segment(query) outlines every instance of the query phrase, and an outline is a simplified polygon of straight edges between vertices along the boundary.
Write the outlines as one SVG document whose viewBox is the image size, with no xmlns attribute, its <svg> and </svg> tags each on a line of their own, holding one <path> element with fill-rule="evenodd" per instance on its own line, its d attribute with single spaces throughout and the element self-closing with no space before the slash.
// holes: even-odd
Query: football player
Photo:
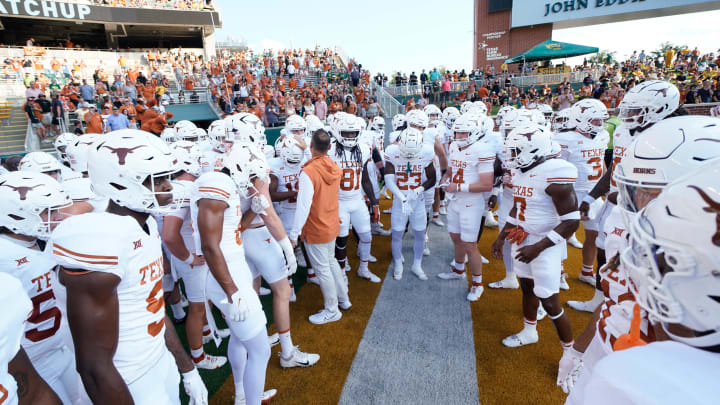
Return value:
<svg viewBox="0 0 720 405">
<path fill-rule="evenodd" d="M 591 379 L 594 365 L 603 357 L 612 352 L 617 339 L 629 330 L 633 316 L 632 308 L 636 301 L 626 277 L 628 272 L 623 261 L 618 262 L 617 257 L 627 246 L 629 230 L 627 224 L 633 222 L 637 212 L 663 193 L 668 183 L 682 177 L 690 170 L 720 156 L 720 119 L 696 116 L 666 118 L 639 134 L 628 148 L 627 154 L 616 167 L 613 177 L 619 189 L 618 204 L 606 218 L 604 231 L 608 234 L 605 243 L 606 254 L 615 259 L 599 271 L 604 300 L 595 310 L 593 317 L 583 333 L 577 339 L 574 346 L 574 368 L 565 380 L 568 390 L 575 384 L 579 389 L 573 388 L 567 400 L 571 403 L 582 403 L 584 389 L 580 389 Z M 645 314 L 641 316 L 640 332 L 645 341 L 653 341 L 653 330 L 649 327 Z"/>
<path fill-rule="evenodd" d="M 371 219 L 363 197 L 363 191 L 370 201 L 371 206 L 378 205 L 368 173 L 368 164 L 372 164 L 371 153 L 366 145 L 357 143 L 362 128 L 354 116 L 338 112 L 332 131 L 335 141 L 331 145 L 328 155 L 338 166 L 342 172 L 339 195 L 340 231 L 336 241 L 336 257 L 341 267 L 348 271 L 349 267 L 347 260 L 346 247 L 351 224 L 358 234 L 358 251 L 360 258 L 360 264 L 357 275 L 374 283 L 378 283 L 382 280 L 370 271 L 368 267 L 372 239 L 371 228 Z M 374 210 L 373 215 L 377 215 Z"/>
<path fill-rule="evenodd" d="M 687 403 L 713 403 L 720 394 L 717 383 L 717 371 L 720 366 L 720 342 L 718 328 L 720 316 L 717 298 L 720 294 L 718 273 L 720 197 L 718 190 L 720 167 L 717 160 L 677 180 L 629 222 L 630 242 L 620 258 L 632 281 L 627 284 L 632 287 L 640 307 L 649 313 L 657 342 L 643 345 L 636 324 L 622 346 L 642 346 L 613 353 L 597 363 L 592 377 L 584 391 L 585 404 L 616 403 L 643 403 L 664 404 Z"/>
<path fill-rule="evenodd" d="M 54 231 L 49 245 L 60 268 L 60 279 L 68 290 L 67 310 L 75 347 L 77 368 L 93 403 L 179 404 L 179 369 L 183 376 L 183 385 L 192 403 L 207 404 L 207 391 L 190 357 L 185 352 L 172 324 L 165 314 L 162 283 L 163 273 L 163 256 L 157 225 L 151 215 L 166 212 L 173 201 L 169 176 L 177 170 L 171 151 L 159 138 L 142 131 L 127 129 L 106 134 L 93 145 L 88 155 L 88 168 L 94 191 L 110 200 L 107 211 L 73 216 L 60 223 Z"/>
<path fill-rule="evenodd" d="M 222 356 L 213 356 L 205 353 L 203 347 L 203 328 L 205 316 L 205 282 L 208 270 L 203 257 L 198 255 L 192 234 L 192 222 L 190 212 L 190 199 L 194 181 L 201 175 L 200 161 L 201 153 L 198 146 L 189 141 L 181 140 L 174 143 L 171 148 L 180 168 L 172 182 L 174 198 L 179 208 L 163 217 L 161 232 L 164 245 L 169 251 L 169 257 L 173 269 L 183 281 L 185 287 L 184 291 L 188 301 L 188 310 L 185 328 L 192 358 L 197 368 L 204 369 L 214 369 L 222 367 L 228 360 Z"/>
<path fill-rule="evenodd" d="M 544 126 L 534 125 L 516 127 L 505 140 L 504 153 L 506 167 L 513 170 L 513 207 L 510 211 L 505 225 L 492 246 L 493 255 L 497 258 L 502 258 L 502 249 L 506 238 L 513 244 L 512 253 L 514 258 L 513 269 L 520 279 L 524 320 L 523 331 L 503 339 L 502 343 L 509 347 L 518 347 L 538 342 L 536 326 L 539 301 L 554 324 L 562 345 L 564 353 L 559 363 L 566 364 L 570 357 L 567 353 L 572 347 L 573 339 L 570 323 L 559 301 L 559 293 L 562 259 L 565 252 L 565 240 L 577 229 L 580 219 L 573 185 L 577 178 L 577 170 L 572 164 L 560 159 L 546 159 L 552 152 L 552 135 Z"/>
<path fill-rule="evenodd" d="M 8 274 L 0 271 L 0 305 L 3 309 L 3 315 L 0 319 L 1 342 L 0 349 L 0 392 L 3 405 L 34 404 L 60 405 L 63 403 L 60 399 L 37 372 L 28 358 L 27 354 L 21 346 L 21 342 L 25 334 L 25 323 L 28 315 L 34 313 L 33 304 L 19 280 Z"/>
<path fill-rule="evenodd" d="M 491 192 L 494 181 L 494 162 L 497 154 L 488 143 L 478 142 L 492 129 L 484 125 L 480 128 L 470 114 L 465 114 L 456 119 L 453 129 L 453 140 L 449 152 L 450 163 L 448 169 L 441 182 L 446 193 L 451 193 L 447 217 L 447 228 L 454 245 L 454 266 L 450 271 L 438 274 L 439 278 L 447 280 L 465 278 L 465 262 L 467 257 L 472 275 L 472 287 L 466 298 L 470 301 L 477 301 L 483 293 L 482 276 L 482 257 L 477 248 L 477 237 L 487 205 L 484 193 Z"/>
<path fill-rule="evenodd" d="M 433 164 L 434 153 L 431 147 L 424 142 L 422 132 L 414 128 L 407 128 L 401 133 L 397 144 L 389 145 L 385 152 L 386 173 L 384 177 L 387 187 L 393 194 L 393 203 L 391 215 L 393 270 L 393 279 L 401 280 L 403 271 L 402 240 L 404 233 L 409 222 L 414 234 L 413 263 L 411 270 L 420 280 L 428 280 L 422 268 L 422 258 L 426 242 L 425 235 L 427 224 L 427 217 L 425 209 L 424 194 L 425 188 L 434 186 L 436 182 L 436 173 Z"/>
<path fill-rule="evenodd" d="M 71 206 L 73 201 L 62 191 L 60 184 L 48 175 L 23 171 L 16 171 L 0 176 L 0 248 L 4 253 L 0 258 L 0 272 L 10 274 L 21 282 L 23 289 L 32 300 L 32 311 L 24 326 L 22 346 L 31 362 L 40 375 L 66 404 L 90 403 L 75 367 L 75 357 L 71 349 L 66 346 L 64 340 L 69 334 L 67 322 L 63 322 L 65 289 L 58 281 L 55 269 L 57 263 L 38 246 L 38 239 L 48 239 L 53 228 L 67 216 L 62 210 Z M 63 297 L 63 303 L 59 302 L 58 297 Z"/>
<path fill-rule="evenodd" d="M 578 171 L 578 179 L 574 187 L 578 201 L 582 201 L 603 175 L 605 170 L 604 158 L 609 136 L 604 129 L 604 123 L 609 117 L 605 105 L 598 100 L 590 98 L 577 102 L 570 110 L 571 126 L 575 127 L 575 131 L 563 131 L 556 134 L 553 140 L 561 145 L 561 158 L 573 164 Z M 582 250 L 583 262 L 580 279 L 594 286 L 593 268 L 597 254 L 595 242 L 599 228 L 594 214 L 592 218 L 587 217 L 583 218 L 583 225 L 585 232 L 585 238 Z M 592 312 L 602 298 L 596 294 L 597 302 L 591 301 Z M 576 309 L 577 300 L 568 304 Z M 598 205 L 602 205 L 602 201 L 598 201 L 593 204 L 599 209 Z"/>
</svg>

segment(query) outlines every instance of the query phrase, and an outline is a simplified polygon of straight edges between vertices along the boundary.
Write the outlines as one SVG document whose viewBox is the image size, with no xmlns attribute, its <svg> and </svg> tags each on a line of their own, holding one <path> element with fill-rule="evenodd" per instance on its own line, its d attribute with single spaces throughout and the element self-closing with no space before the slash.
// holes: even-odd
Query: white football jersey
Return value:
<svg viewBox="0 0 720 405">
<path fill-rule="evenodd" d="M 630 146 L 634 138 L 626 127 L 621 124 L 615 130 L 613 134 L 613 171 L 627 153 Z M 618 191 L 615 181 L 611 177 L 610 192 L 614 192 Z"/>
<path fill-rule="evenodd" d="M 527 171 L 514 170 L 512 179 L 513 189 L 513 203 L 517 210 L 516 215 L 519 225 L 527 232 L 534 235 L 544 235 L 551 231 L 561 222 L 551 197 L 544 191 L 552 184 L 574 184 L 577 178 L 577 169 L 570 163 L 560 159 L 550 159 Z"/>
<path fill-rule="evenodd" d="M 199 199 L 209 199 L 223 201 L 228 205 L 224 212 L 224 217 L 222 233 L 222 238 L 220 244 L 223 253 L 230 252 L 244 254 L 240 230 L 240 226 L 242 213 L 241 208 L 240 197 L 235 184 L 228 174 L 217 172 L 209 172 L 200 176 L 194 183 L 194 187 L 191 199 L 191 217 L 193 223 L 197 223 L 198 208 L 197 203 Z M 193 235 L 197 254 L 202 255 L 200 239 L 200 235 L 196 227 L 194 227 Z"/>
<path fill-rule="evenodd" d="M 175 180 L 172 182 L 173 190 L 173 196 L 176 202 L 180 204 L 180 207 L 166 215 L 180 218 L 183 222 L 180 231 L 185 247 L 192 253 L 196 252 L 194 238 L 193 239 L 192 220 L 190 209 L 190 205 L 192 193 L 194 189 L 194 182 L 186 180 Z M 162 229 L 161 221 L 157 220 L 160 229 Z"/>
<path fill-rule="evenodd" d="M 391 144 L 385 151 L 385 161 L 391 163 L 395 169 L 396 183 L 398 187 L 404 195 L 408 195 L 411 190 L 421 186 L 427 179 L 425 170 L 429 165 L 433 163 L 434 155 L 434 149 L 425 143 L 422 147 L 421 154 L 418 159 L 409 160 L 401 156 L 398 144 Z"/>
<path fill-rule="evenodd" d="M 34 313 L 33 305 L 22 284 L 19 280 L 4 272 L 0 272 L 0 305 L 3 309 L 3 315 L 0 319 L 0 339 L 3 343 L 0 347 L 0 404 L 5 405 L 16 405 L 18 401 L 16 380 L 8 371 L 8 364 L 17 354 L 20 349 L 21 342 L 25 337 L 24 321 Z"/>
<path fill-rule="evenodd" d="M 276 177 L 278 181 L 277 192 L 283 192 L 298 191 L 299 177 L 304 161 L 294 166 L 288 164 L 281 158 L 275 158 L 269 162 L 272 175 Z M 280 208 L 294 210 L 296 207 L 296 198 L 290 198 L 278 203 Z"/>
<path fill-rule="evenodd" d="M 390 144 L 392 144 L 396 143 L 402 131 L 391 131 L 388 138 Z"/>
<path fill-rule="evenodd" d="M 168 352 L 165 343 L 165 309 L 162 284 L 164 270 L 160 236 L 154 218 L 148 217 L 145 226 L 141 227 L 134 218 L 105 212 L 83 214 L 68 218 L 57 226 L 48 245 L 59 265 L 65 268 L 113 274 L 121 280 L 116 289 L 119 304 L 118 342 L 113 362 L 126 384 L 130 384 L 150 370 Z"/>
<path fill-rule="evenodd" d="M 449 166 L 452 172 L 451 182 L 459 185 L 464 184 L 470 185 L 478 182 L 480 173 L 494 172 L 494 162 L 496 157 L 496 153 L 493 147 L 489 143 L 478 141 L 462 149 L 458 147 L 457 143 L 450 144 L 449 162 Z M 479 193 L 461 192 L 454 193 L 456 198 L 470 198 L 483 195 Z"/>
<path fill-rule="evenodd" d="M 263 150 L 266 160 L 269 160 L 275 158 L 276 151 L 273 145 L 271 145 L 265 144 L 267 145 L 263 145 Z"/>
<path fill-rule="evenodd" d="M 375 133 L 371 131 L 368 130 L 364 130 L 360 132 L 359 136 L 358 143 L 364 145 L 368 150 L 372 151 L 372 150 L 375 146 Z"/>
<path fill-rule="evenodd" d="M 364 144 L 358 144 L 360 155 L 360 161 L 356 160 L 352 152 L 342 147 L 342 152 L 338 155 L 337 150 L 338 147 L 336 142 L 332 142 L 328 155 L 338 166 L 341 170 L 342 174 L 339 192 L 339 200 L 343 201 L 364 200 L 362 185 L 361 186 L 364 166 L 371 158 L 371 153 L 369 148 Z"/>
<path fill-rule="evenodd" d="M 436 127 L 431 128 L 429 127 L 422 131 L 423 135 L 423 143 L 427 145 L 434 146 L 435 144 L 435 140 L 441 137 L 442 135 L 440 131 L 441 129 L 437 127 Z"/>
<path fill-rule="evenodd" d="M 561 147 L 561 158 L 573 164 L 578 169 L 578 177 L 575 187 L 576 192 L 586 193 L 590 191 L 600 179 L 603 175 L 605 171 L 604 158 L 608 140 L 607 136 L 599 135 L 593 139 L 587 137 L 575 131 L 558 132 L 553 138 L 554 141 L 559 143 Z M 607 131 L 602 133 L 606 135 Z"/>
<path fill-rule="evenodd" d="M 650 343 L 645 346 L 616 352 L 604 358 L 595 365 L 591 379 L 585 390 L 585 404 L 593 405 L 608 404 L 642 404 L 665 405 L 686 404 L 709 405 L 716 404 L 720 395 L 720 385 L 716 382 L 720 368 L 720 354 L 695 348 L 684 344 L 672 341 Z"/>
<path fill-rule="evenodd" d="M 25 291 L 31 299 L 33 304 L 33 311 L 25 325 L 25 333 L 22 340 L 22 345 L 33 363 L 45 354 L 64 345 L 62 335 L 68 331 L 60 331 L 61 326 L 62 314 L 57 302 L 54 288 L 60 284 L 54 270 L 57 264 L 50 255 L 44 253 L 38 249 L 30 249 L 12 241 L 12 239 L 2 237 L 0 241 L 0 251 L 5 252 L 0 257 L 0 272 L 6 273 L 18 279 L 22 284 Z"/>
<path fill-rule="evenodd" d="M 383 132 L 377 131 L 373 131 L 375 147 L 379 150 L 377 151 L 384 151 L 385 134 L 383 130 Z"/>
</svg>

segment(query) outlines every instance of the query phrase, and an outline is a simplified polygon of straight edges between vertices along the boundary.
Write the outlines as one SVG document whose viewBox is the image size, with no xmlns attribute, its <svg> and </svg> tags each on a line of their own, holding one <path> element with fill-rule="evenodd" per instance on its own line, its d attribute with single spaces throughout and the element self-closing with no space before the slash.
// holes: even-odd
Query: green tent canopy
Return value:
<svg viewBox="0 0 720 405">
<path fill-rule="evenodd" d="M 505 61 L 506 64 L 528 62 L 543 61 L 547 60 L 571 57 L 593 53 L 596 53 L 600 50 L 596 47 L 592 47 L 555 41 L 547 40 Z"/>
</svg>

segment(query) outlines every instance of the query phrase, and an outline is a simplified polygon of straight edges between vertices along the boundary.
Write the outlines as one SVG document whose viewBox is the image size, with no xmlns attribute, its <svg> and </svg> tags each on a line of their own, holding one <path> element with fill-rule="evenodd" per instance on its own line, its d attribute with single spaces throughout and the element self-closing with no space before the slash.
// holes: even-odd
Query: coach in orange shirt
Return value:
<svg viewBox="0 0 720 405">
<path fill-rule="evenodd" d="M 338 198 L 341 170 L 327 154 L 330 144 L 330 137 L 326 131 L 320 129 L 313 134 L 310 145 L 312 157 L 303 167 L 299 179 L 299 186 L 296 211 L 292 228 L 288 235 L 294 246 L 297 246 L 297 239 L 301 232 L 309 259 L 318 279 L 324 300 L 324 309 L 309 317 L 310 323 L 323 324 L 340 320 L 342 316 L 339 309 L 347 309 L 351 306 L 343 273 L 334 257 L 335 239 L 339 233 L 339 207 Z"/>
</svg>

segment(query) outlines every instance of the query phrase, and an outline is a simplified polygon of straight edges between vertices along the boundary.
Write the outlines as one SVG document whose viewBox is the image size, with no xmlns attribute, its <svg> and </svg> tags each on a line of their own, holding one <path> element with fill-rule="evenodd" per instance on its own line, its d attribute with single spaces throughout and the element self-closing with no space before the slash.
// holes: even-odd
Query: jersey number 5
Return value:
<svg viewBox="0 0 720 405">
<path fill-rule="evenodd" d="M 26 338 L 33 342 L 38 342 L 54 335 L 59 328 L 61 319 L 61 311 L 55 306 L 54 306 L 40 313 L 40 307 L 43 302 L 50 300 L 55 300 L 55 296 L 53 290 L 50 289 L 32 298 L 33 310 L 29 319 L 28 320 L 29 323 L 38 324 L 53 319 L 53 326 L 49 329 L 40 331 L 38 328 L 32 329 L 26 332 Z"/>
<path fill-rule="evenodd" d="M 160 278 L 153 287 L 146 301 L 147 303 L 147 310 L 152 313 L 158 313 L 164 309 L 164 304 L 162 282 L 162 278 Z M 148 324 L 147 330 L 150 335 L 154 337 L 158 335 L 163 329 L 165 319 L 164 315 L 159 321 Z"/>
</svg>

